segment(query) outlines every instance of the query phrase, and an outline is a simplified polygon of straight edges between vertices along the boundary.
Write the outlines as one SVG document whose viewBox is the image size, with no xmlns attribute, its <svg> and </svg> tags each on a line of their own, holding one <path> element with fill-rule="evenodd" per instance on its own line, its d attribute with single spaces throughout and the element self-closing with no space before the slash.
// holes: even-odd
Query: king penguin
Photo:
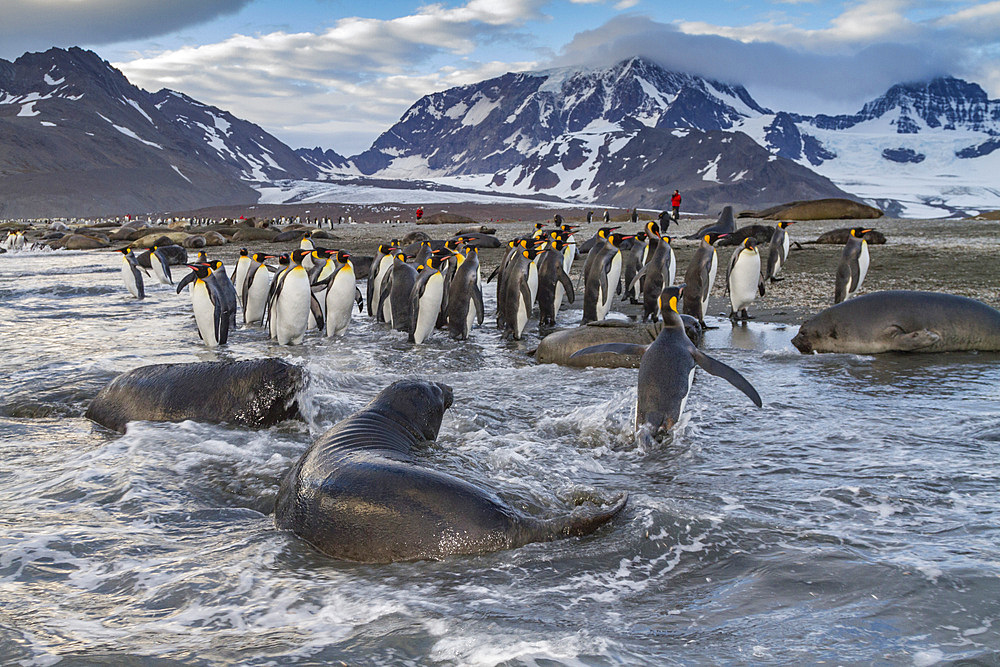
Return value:
<svg viewBox="0 0 1000 667">
<path fill-rule="evenodd" d="M 166 255 L 154 245 L 151 249 L 150 257 L 151 267 L 154 274 L 159 282 L 166 285 L 173 285 L 173 280 L 171 274 L 170 266 Z"/>
<path fill-rule="evenodd" d="M 241 248 L 237 263 L 231 279 L 237 294 L 240 298 L 240 306 L 245 313 L 246 307 L 246 303 L 244 295 L 244 287 L 246 283 L 248 271 L 252 261 L 246 248 Z"/>
<path fill-rule="evenodd" d="M 409 337 L 409 341 L 418 344 L 423 343 L 434 329 L 446 294 L 444 290 L 445 282 L 441 269 L 441 261 L 436 258 L 430 258 L 426 265 L 417 266 L 418 276 L 412 287 L 410 298 L 411 306 L 411 323 Z"/>
<path fill-rule="evenodd" d="M 475 320 L 481 326 L 484 320 L 484 309 L 478 253 L 478 247 L 467 247 L 464 261 L 459 264 L 449 285 L 447 312 L 449 333 L 452 338 L 458 340 L 467 340 Z"/>
<path fill-rule="evenodd" d="M 857 227 L 850 229 L 850 235 L 844 248 L 836 274 L 834 304 L 839 303 L 854 295 L 861 286 L 866 276 L 870 263 L 870 259 L 867 241 L 862 237 L 872 229 Z"/>
<path fill-rule="evenodd" d="M 538 284 L 537 301 L 539 308 L 539 325 L 552 327 L 556 325 L 556 317 L 560 308 L 564 295 L 568 297 L 569 303 L 573 303 L 575 299 L 573 283 L 564 268 L 564 251 L 565 241 L 549 241 L 546 248 L 537 255 L 535 262 L 538 268 L 537 273 Z"/>
<path fill-rule="evenodd" d="M 192 264 L 187 266 L 192 269 L 194 277 L 190 290 L 193 309 L 199 334 L 206 345 L 211 348 L 226 344 L 228 337 L 230 314 L 226 305 L 226 300 L 215 282 L 211 279 L 212 271 L 208 265 L 202 264 Z"/>
<path fill-rule="evenodd" d="M 664 288 L 673 284 L 676 276 L 676 260 L 670 237 L 661 235 L 659 225 L 655 222 L 651 221 L 646 223 L 646 232 L 650 245 L 655 241 L 655 247 L 641 270 L 633 278 L 629 288 L 633 288 L 642 280 L 643 306 L 642 321 L 650 320 L 656 322 L 659 314 L 658 299 Z"/>
<path fill-rule="evenodd" d="M 345 333 L 351 320 L 351 310 L 356 301 L 360 311 L 362 307 L 360 293 L 357 289 L 354 267 L 350 259 L 350 254 L 345 251 L 341 250 L 336 253 L 336 260 L 333 273 L 328 279 L 325 296 L 326 318 L 326 336 L 331 337 L 341 336 Z"/>
<path fill-rule="evenodd" d="M 710 232 L 702 237 L 699 247 L 689 262 L 685 275 L 685 283 L 686 287 L 683 291 L 683 312 L 696 318 L 703 329 L 711 328 L 703 320 L 708 307 L 710 296 L 715 280 L 718 268 L 718 258 L 714 243 L 725 234 Z"/>
<path fill-rule="evenodd" d="M 751 319 L 747 312 L 747 308 L 754 300 L 757 294 L 764 297 L 765 291 L 764 283 L 760 271 L 761 265 L 759 252 L 755 246 L 752 238 L 748 237 L 744 241 L 742 245 L 735 249 L 732 255 L 727 274 L 727 288 L 730 296 L 731 310 L 729 317 L 734 323 L 737 319 L 744 320 Z"/>
<path fill-rule="evenodd" d="M 251 262 L 247 270 L 247 275 L 241 293 L 241 297 L 244 304 L 244 324 L 260 323 L 263 318 L 270 289 L 273 268 L 264 263 L 269 256 L 262 253 L 255 253 L 250 257 Z"/>
<path fill-rule="evenodd" d="M 308 250 L 298 249 L 291 254 L 289 268 L 277 278 L 272 301 L 271 312 L 273 337 L 282 345 L 296 345 L 301 344 L 308 326 L 313 298 L 307 270 L 302 263 L 304 257 L 310 254 Z"/>
<path fill-rule="evenodd" d="M 621 271 L 621 252 L 614 241 L 619 242 L 626 237 L 612 233 L 615 228 L 604 227 L 598 231 L 594 245 L 589 252 L 584 266 L 583 277 L 584 288 L 582 324 L 603 320 L 610 310 L 614 293 L 618 290 Z"/>
<path fill-rule="evenodd" d="M 144 298 L 144 285 L 142 274 L 139 270 L 133 251 L 130 247 L 126 247 L 119 250 L 123 255 L 121 269 L 122 275 L 122 279 L 129 293 L 135 298 L 140 300 Z"/>
<path fill-rule="evenodd" d="M 787 258 L 790 247 L 790 238 L 786 228 L 795 221 L 780 221 L 776 227 L 770 240 L 766 273 L 766 277 L 771 283 L 783 280 L 777 277 Z"/>
</svg>

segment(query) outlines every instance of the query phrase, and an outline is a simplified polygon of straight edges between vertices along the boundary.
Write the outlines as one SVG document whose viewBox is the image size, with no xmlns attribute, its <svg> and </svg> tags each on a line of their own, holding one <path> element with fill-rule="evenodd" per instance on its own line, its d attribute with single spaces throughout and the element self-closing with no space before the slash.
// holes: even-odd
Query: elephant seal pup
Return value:
<svg viewBox="0 0 1000 667">
<path fill-rule="evenodd" d="M 939 352 L 977 350 L 984 351 L 1000 351 L 1000 312 L 971 298 L 941 293 L 899 290 L 869 293 L 829 307 L 804 322 L 791 342 L 801 353 L 820 352 L 871 354 L 894 351 L 905 352 Z"/>
<path fill-rule="evenodd" d="M 327 555 L 346 560 L 383 563 L 404 560 L 441 559 L 451 555 L 477 554 L 518 547 L 528 543 L 589 534 L 619 514 L 625 506 L 627 495 L 606 509 L 578 512 L 546 521 L 524 515 L 491 491 L 421 464 L 410 451 L 418 443 L 436 438 L 446 409 L 452 404 L 452 388 L 442 383 L 401 379 L 383 390 L 373 401 L 320 436 L 285 475 L 275 500 L 275 527 L 290 530 Z"/>
<path fill-rule="evenodd" d="M 304 383 L 302 369 L 280 360 L 268 358 L 255 360 L 150 365 L 137 368 L 118 376 L 100 392 L 88 407 L 85 417 L 103 426 L 124 433 L 129 421 L 156 421 L 177 422 L 188 420 L 211 423 L 231 423 L 251 427 L 265 427 L 299 415 L 296 397 Z"/>
<path fill-rule="evenodd" d="M 585 348 L 606 343 L 619 343 L 639 345 L 649 345 L 654 341 L 662 328 L 662 323 L 633 323 L 614 320 L 605 320 L 554 332 L 543 338 L 534 354 L 538 363 L 551 363 L 573 367 L 638 368 L 642 354 L 626 354 L 606 352 L 598 352 L 573 357 L 574 353 Z M 686 334 L 694 344 L 700 344 L 703 333 L 701 327 L 696 318 L 681 314 Z"/>
</svg>

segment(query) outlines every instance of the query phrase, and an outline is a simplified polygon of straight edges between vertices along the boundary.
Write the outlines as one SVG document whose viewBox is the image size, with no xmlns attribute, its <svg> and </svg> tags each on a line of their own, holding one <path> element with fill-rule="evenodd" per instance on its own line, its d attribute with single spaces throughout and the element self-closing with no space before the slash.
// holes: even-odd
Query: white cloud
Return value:
<svg viewBox="0 0 1000 667">
<path fill-rule="evenodd" d="M 171 0 L 167 1 L 131 0 L 5 0 L 0 11 L 0 43 L 4 55 L 13 58 L 28 50 L 46 50 L 53 46 L 72 46 L 84 44 L 104 44 L 160 35 L 226 14 L 235 13 L 251 0 Z"/>
</svg>

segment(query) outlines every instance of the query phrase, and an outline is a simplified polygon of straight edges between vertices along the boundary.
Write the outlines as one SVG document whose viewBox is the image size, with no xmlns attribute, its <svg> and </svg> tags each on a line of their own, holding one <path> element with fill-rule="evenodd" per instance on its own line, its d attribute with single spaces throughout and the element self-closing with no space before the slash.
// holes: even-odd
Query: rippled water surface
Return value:
<svg viewBox="0 0 1000 667">
<path fill-rule="evenodd" d="M 116 253 L 59 253 L 0 255 L 0 346 L 4 383 L 0 398 L 0 652 L 3 664 L 137 664 L 159 658 L 187 664 L 279 664 L 343 661 L 349 664 L 566 664 L 837 663 L 927 664 L 968 659 L 996 665 L 1000 656 L 1000 356 L 983 354 L 920 356 L 800 356 L 788 343 L 796 328 L 763 323 L 733 329 L 726 321 L 708 335 L 703 349 L 742 371 L 764 397 L 762 410 L 722 380 L 699 372 L 681 425 L 666 441 L 648 449 L 637 445 L 631 429 L 637 370 L 540 367 L 526 354 L 539 339 L 504 344 L 490 321 L 465 344 L 437 334 L 419 348 L 357 314 L 346 339 L 330 341 L 312 333 L 300 347 L 273 346 L 259 329 L 234 331 L 224 351 L 207 351 L 197 338 L 188 296 L 147 281 L 147 300 L 133 301 L 121 286 Z M 272 525 L 271 509 L 281 476 L 313 438 L 403 375 L 449 382 L 456 392 L 437 441 L 417 454 L 429 464 L 495 489 L 526 512 L 553 517 L 588 499 L 609 503 L 621 490 L 631 493 L 625 516 L 592 536 L 443 561 L 364 565 L 331 561 Z M 274 356 L 305 366 L 311 379 L 305 400 L 306 422 L 287 422 L 262 432 L 202 424 L 132 423 L 124 436 L 107 432 L 81 417 L 89 401 L 114 375 L 143 364 Z M 564 324 L 576 323 L 580 310 L 562 311 Z"/>
</svg>

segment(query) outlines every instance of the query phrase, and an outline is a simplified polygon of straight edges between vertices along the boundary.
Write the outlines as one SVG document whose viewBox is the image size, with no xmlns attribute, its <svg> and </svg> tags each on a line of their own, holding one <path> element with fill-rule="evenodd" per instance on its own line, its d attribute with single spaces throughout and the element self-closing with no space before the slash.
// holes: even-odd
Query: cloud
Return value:
<svg viewBox="0 0 1000 667">
<path fill-rule="evenodd" d="M 472 83 L 516 69 L 530 69 L 535 62 L 477 62 L 466 58 L 483 40 L 523 40 L 520 30 L 526 21 L 544 18 L 539 9 L 543 0 L 473 0 L 454 8 L 438 4 L 422 6 L 414 14 L 386 20 L 353 17 L 342 19 L 325 31 L 296 33 L 277 32 L 256 36 L 236 35 L 219 43 L 162 52 L 115 64 L 134 83 L 151 91 L 167 86 L 265 127 L 287 141 L 314 144 L 321 131 L 335 132 L 325 146 L 349 155 L 367 148 L 377 135 L 393 124 L 419 97 L 434 91 Z M 435 63 L 443 59 L 455 64 L 435 68 Z M 345 146 L 340 139 L 354 143 Z"/>
<path fill-rule="evenodd" d="M 53 46 L 96 45 L 161 35 L 226 14 L 235 13 L 251 0 L 52 0 L 19 0 L 4 2 L 0 22 L 0 40 L 4 55 L 15 57 L 28 50 L 45 50 Z"/>
</svg>

